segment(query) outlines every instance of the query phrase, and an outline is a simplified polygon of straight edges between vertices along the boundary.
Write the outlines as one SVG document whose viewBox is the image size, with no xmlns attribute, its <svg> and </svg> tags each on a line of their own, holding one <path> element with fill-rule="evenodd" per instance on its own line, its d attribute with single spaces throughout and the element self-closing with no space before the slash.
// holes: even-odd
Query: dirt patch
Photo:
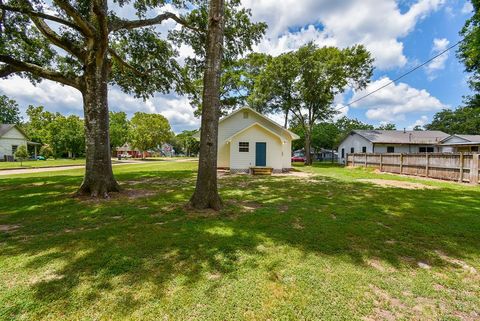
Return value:
<svg viewBox="0 0 480 321">
<path fill-rule="evenodd" d="M 407 189 L 438 189 L 438 187 L 426 185 L 420 183 L 416 183 L 403 181 L 390 180 L 378 179 L 360 179 L 356 181 L 370 183 L 383 187 L 393 187 Z"/>
<path fill-rule="evenodd" d="M 404 316 L 400 311 L 406 311 L 408 307 L 398 299 L 393 297 L 387 292 L 375 286 L 371 285 L 370 288 L 375 298 L 374 301 L 375 307 L 372 314 L 368 316 L 363 318 L 363 320 L 370 321 L 385 320 L 392 321 L 400 319 Z M 384 309 L 387 305 L 390 309 Z"/>
<path fill-rule="evenodd" d="M 381 272 L 395 272 L 396 270 L 394 267 L 388 266 L 384 264 L 383 264 L 381 260 L 377 258 L 371 258 L 367 260 L 367 264 L 371 267 Z"/>
<path fill-rule="evenodd" d="M 140 189 L 125 189 L 119 192 L 113 192 L 109 193 L 108 198 L 93 198 L 87 195 L 74 195 L 73 197 L 83 202 L 88 203 L 100 203 L 107 202 L 113 200 L 117 200 L 128 199 L 130 200 L 135 199 L 152 196 L 156 194 L 155 191 Z"/>
<path fill-rule="evenodd" d="M 236 207 L 239 207 L 242 211 L 243 212 L 253 212 L 257 209 L 261 208 L 262 206 L 263 205 L 257 202 L 247 201 L 228 200 L 227 203 L 228 205 L 232 205 Z"/>
<path fill-rule="evenodd" d="M 284 213 L 288 211 L 289 210 L 289 206 L 285 204 L 283 205 L 278 206 L 278 211 L 282 213 Z"/>
<path fill-rule="evenodd" d="M 0 225 L 0 232 L 7 232 L 14 231 L 20 228 L 20 225 L 14 224 L 10 225 Z"/>
<path fill-rule="evenodd" d="M 461 260 L 449 257 L 444 253 L 440 251 L 437 250 L 436 252 L 439 257 L 444 261 L 456 266 L 460 267 L 466 271 L 470 273 L 475 274 L 477 273 L 477 270 L 473 267 L 469 265 L 465 262 Z"/>
</svg>

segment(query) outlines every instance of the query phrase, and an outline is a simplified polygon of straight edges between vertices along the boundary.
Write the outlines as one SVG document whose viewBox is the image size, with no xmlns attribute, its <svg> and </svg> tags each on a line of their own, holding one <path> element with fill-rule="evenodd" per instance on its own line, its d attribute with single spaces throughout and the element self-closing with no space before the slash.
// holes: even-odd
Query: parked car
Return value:
<svg viewBox="0 0 480 321">
<path fill-rule="evenodd" d="M 129 154 L 121 154 L 120 157 L 123 158 L 130 158 L 133 156 Z"/>
<path fill-rule="evenodd" d="M 305 162 L 306 160 L 304 156 L 294 156 L 291 158 L 291 162 Z"/>
<path fill-rule="evenodd" d="M 46 158 L 45 157 L 40 155 L 39 157 L 38 155 L 36 159 L 39 160 L 46 160 Z"/>
</svg>

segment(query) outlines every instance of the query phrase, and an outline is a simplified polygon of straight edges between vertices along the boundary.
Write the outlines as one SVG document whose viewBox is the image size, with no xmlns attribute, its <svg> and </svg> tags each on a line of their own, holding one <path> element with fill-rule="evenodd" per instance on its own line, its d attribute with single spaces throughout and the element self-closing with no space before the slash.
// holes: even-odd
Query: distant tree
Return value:
<svg viewBox="0 0 480 321">
<path fill-rule="evenodd" d="M 473 108 L 479 106 L 480 98 L 480 0 L 471 0 L 473 8 L 473 14 L 471 18 L 467 19 L 463 28 L 461 29 L 460 34 L 464 40 L 460 44 L 457 52 L 457 56 L 463 63 L 467 72 L 471 73 L 469 80 L 469 86 L 474 92 L 472 96 L 465 97 L 465 107 L 469 107 Z M 463 114 L 462 110 L 459 114 Z"/>
<path fill-rule="evenodd" d="M 125 144 L 129 140 L 130 134 L 130 123 L 125 112 L 114 112 L 110 111 L 110 121 L 109 125 L 110 137 L 110 147 L 113 153 L 116 148 Z"/>
<path fill-rule="evenodd" d="M 472 97 L 465 100 L 466 106 L 460 107 L 455 110 L 445 109 L 435 114 L 431 123 L 424 126 L 428 130 L 439 130 L 451 134 L 463 134 L 480 135 L 480 105 L 474 105 L 478 102 Z"/>
<path fill-rule="evenodd" d="M 280 113 L 284 114 L 284 127 L 287 128 L 290 113 L 293 107 L 300 104 L 296 84 L 298 80 L 300 62 L 295 52 L 288 52 L 268 60 L 264 69 L 257 77 L 257 81 L 254 84 L 253 90 L 249 97 L 250 105 L 262 113 Z"/>
<path fill-rule="evenodd" d="M 53 150 L 50 145 L 46 144 L 44 145 L 42 145 L 40 149 L 39 154 L 47 159 L 51 157 L 53 157 Z"/>
<path fill-rule="evenodd" d="M 157 147 L 169 140 L 172 135 L 171 127 L 167 119 L 163 116 L 159 114 L 151 114 L 140 112 L 136 112 L 131 120 L 131 142 L 133 147 L 142 151 L 142 158 L 143 156 L 143 152 Z"/>
<path fill-rule="evenodd" d="M 49 125 L 53 122 L 56 117 L 60 116 L 60 113 L 55 114 L 45 110 L 43 106 L 39 106 L 37 107 L 30 105 L 27 109 L 26 113 L 28 117 L 28 121 L 24 124 L 24 128 L 29 138 L 33 141 L 44 144 L 48 144 L 49 136 Z"/>
<path fill-rule="evenodd" d="M 192 136 L 197 133 L 199 131 L 195 130 L 190 131 L 186 130 L 176 136 L 177 140 L 181 144 L 183 152 L 187 155 L 185 156 L 190 156 L 198 154 L 199 148 L 199 141 Z"/>
<path fill-rule="evenodd" d="M 396 130 L 396 125 L 392 123 L 386 123 L 381 125 L 376 128 L 378 130 Z"/>
<path fill-rule="evenodd" d="M 6 96 L 1 94 L 0 99 L 0 124 L 20 124 L 22 120 L 18 106 L 18 105 L 15 100 L 10 99 Z"/>
<path fill-rule="evenodd" d="M 419 125 L 417 125 L 413 127 L 413 130 L 416 131 L 423 131 L 423 129 L 424 131 L 423 126 Z"/>
<path fill-rule="evenodd" d="M 47 132 L 46 142 L 52 147 L 54 155 L 56 158 L 65 156 L 75 158 L 79 156 L 83 156 L 85 153 L 85 140 L 84 123 L 82 119 L 75 115 L 65 116 L 59 114 L 46 126 Z"/>
<path fill-rule="evenodd" d="M 14 156 L 20 160 L 21 164 L 22 167 L 23 165 L 23 160 L 27 159 L 29 155 L 28 154 L 27 147 L 24 145 L 20 145 L 17 149 Z"/>
<path fill-rule="evenodd" d="M 291 111 L 294 117 L 303 128 L 305 133 L 305 148 L 306 164 L 312 164 L 310 151 L 313 127 L 317 122 L 325 122 L 337 113 L 332 104 L 335 96 L 345 91 L 348 86 L 357 89 L 364 89 L 369 82 L 373 71 L 373 60 L 369 52 L 361 45 L 340 49 L 333 47 L 324 47 L 320 48 L 311 43 L 299 48 L 296 54 L 301 63 L 298 68 L 299 74 L 292 89 L 297 92 L 299 103 L 293 105 Z"/>
</svg>

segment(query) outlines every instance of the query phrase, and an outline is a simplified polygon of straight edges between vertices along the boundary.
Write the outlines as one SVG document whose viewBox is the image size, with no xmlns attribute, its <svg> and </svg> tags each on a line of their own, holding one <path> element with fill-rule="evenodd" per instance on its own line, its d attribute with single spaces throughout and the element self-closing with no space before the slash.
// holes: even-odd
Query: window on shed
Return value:
<svg viewBox="0 0 480 321">
<path fill-rule="evenodd" d="M 479 150 L 479 146 L 471 146 L 471 151 L 474 152 L 478 152 Z"/>
<path fill-rule="evenodd" d="M 419 152 L 421 153 L 425 153 L 426 151 L 426 147 L 419 147 Z"/>
<path fill-rule="evenodd" d="M 345 150 L 343 147 L 341 150 L 341 158 L 344 158 L 345 156 Z"/>
<path fill-rule="evenodd" d="M 354 147 L 351 147 L 350 152 L 351 153 L 353 154 L 355 151 Z"/>
<path fill-rule="evenodd" d="M 367 152 L 367 148 L 368 147 L 364 146 L 362 148 L 362 153 L 366 153 Z"/>
<path fill-rule="evenodd" d="M 18 147 L 18 145 L 12 145 L 12 155 L 14 155 Z"/>
<path fill-rule="evenodd" d="M 433 153 L 434 151 L 434 147 L 427 147 L 426 149 L 428 153 Z"/>
<path fill-rule="evenodd" d="M 249 114 L 248 111 L 244 111 L 243 113 L 243 117 L 244 119 L 248 119 L 249 118 Z"/>
<path fill-rule="evenodd" d="M 394 153 L 395 151 L 395 150 L 394 146 L 387 146 L 387 153 Z"/>
<path fill-rule="evenodd" d="M 249 142 L 239 142 L 239 152 L 249 152 Z"/>
</svg>

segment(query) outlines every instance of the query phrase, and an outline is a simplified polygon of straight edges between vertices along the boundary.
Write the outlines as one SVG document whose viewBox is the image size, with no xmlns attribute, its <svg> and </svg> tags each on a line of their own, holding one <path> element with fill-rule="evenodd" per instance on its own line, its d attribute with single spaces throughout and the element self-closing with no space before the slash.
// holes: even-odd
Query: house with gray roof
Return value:
<svg viewBox="0 0 480 321">
<path fill-rule="evenodd" d="M 7 160 L 13 160 L 13 157 L 18 147 L 22 145 L 26 146 L 31 145 L 35 146 L 34 152 L 36 158 L 37 146 L 42 144 L 31 142 L 29 141 L 27 136 L 24 132 L 18 125 L 12 124 L 0 124 L 0 161 Z"/>
<path fill-rule="evenodd" d="M 474 152 L 479 152 L 480 142 L 480 135 L 464 135 L 456 134 L 447 137 L 440 142 L 442 148 L 442 152 L 471 152 L 476 153 Z"/>
<path fill-rule="evenodd" d="M 442 140 L 446 139 L 449 135 L 441 131 L 428 131 L 384 130 L 353 130 L 343 139 L 338 148 L 338 159 L 339 163 L 345 163 L 347 154 L 356 153 L 411 153 L 434 152 L 441 152 L 442 147 L 438 145 Z"/>
</svg>

